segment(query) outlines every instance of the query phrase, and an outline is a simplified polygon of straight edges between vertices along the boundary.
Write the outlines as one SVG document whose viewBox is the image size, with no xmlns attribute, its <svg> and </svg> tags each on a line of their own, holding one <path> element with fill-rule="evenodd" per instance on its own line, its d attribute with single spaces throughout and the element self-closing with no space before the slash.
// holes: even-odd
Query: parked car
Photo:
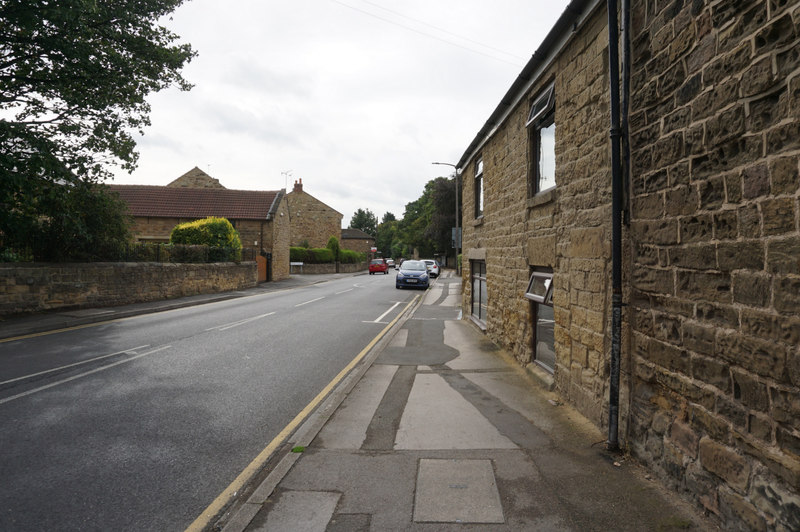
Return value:
<svg viewBox="0 0 800 532">
<path fill-rule="evenodd" d="M 384 259 L 373 259 L 369 265 L 369 273 L 370 275 L 378 273 L 388 274 L 388 267 Z"/>
<path fill-rule="evenodd" d="M 434 278 L 438 277 L 440 272 L 440 267 L 437 261 L 427 259 L 423 261 L 425 263 L 430 276 Z"/>
<path fill-rule="evenodd" d="M 429 277 L 427 267 L 425 262 L 416 260 L 405 260 L 400 267 L 396 276 L 396 288 L 400 289 L 404 287 L 421 288 L 426 289 L 429 285 Z"/>
</svg>

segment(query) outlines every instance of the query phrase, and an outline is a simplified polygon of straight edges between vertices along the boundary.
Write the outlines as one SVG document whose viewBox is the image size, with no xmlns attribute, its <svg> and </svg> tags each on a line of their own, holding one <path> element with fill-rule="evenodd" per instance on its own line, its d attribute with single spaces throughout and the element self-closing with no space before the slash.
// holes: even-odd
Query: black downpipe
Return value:
<svg viewBox="0 0 800 532">
<path fill-rule="evenodd" d="M 612 185 L 612 294 L 611 357 L 609 395 L 609 434 L 607 444 L 608 450 L 615 451 L 619 450 L 618 428 L 619 424 L 619 394 L 621 347 L 622 296 L 621 239 L 622 199 L 621 136 L 620 122 L 618 25 L 617 20 L 618 11 L 616 0 L 607 0 L 609 45 L 610 99 L 611 123 L 610 135 L 611 141 Z"/>
<path fill-rule="evenodd" d="M 630 224 L 630 202 L 629 198 L 631 158 L 630 154 L 629 121 L 629 109 L 631 69 L 631 37 L 630 0 L 622 0 L 621 5 L 622 43 L 623 48 L 622 69 L 622 103 L 621 116 L 623 163 L 623 192 L 622 221 L 626 226 Z"/>
</svg>

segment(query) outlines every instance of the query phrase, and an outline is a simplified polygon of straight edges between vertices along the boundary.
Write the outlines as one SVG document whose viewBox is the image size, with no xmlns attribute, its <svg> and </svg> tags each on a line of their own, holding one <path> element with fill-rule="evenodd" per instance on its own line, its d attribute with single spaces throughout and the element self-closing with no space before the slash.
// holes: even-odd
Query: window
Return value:
<svg viewBox="0 0 800 532">
<path fill-rule="evenodd" d="M 554 84 L 551 83 L 533 102 L 526 125 L 529 130 L 529 136 L 531 160 L 529 174 L 529 194 L 533 196 L 556 185 L 555 178 L 555 111 Z"/>
<path fill-rule="evenodd" d="M 475 164 L 474 192 L 475 196 L 475 218 L 478 218 L 483 215 L 483 202 L 484 198 L 483 189 L 483 164 L 482 157 L 479 157 Z"/>
<path fill-rule="evenodd" d="M 487 311 L 488 301 L 486 289 L 486 265 L 485 261 L 470 261 L 471 271 L 471 284 L 472 288 L 471 295 L 471 315 L 480 325 L 485 326 Z"/>
<path fill-rule="evenodd" d="M 535 268 L 531 275 L 524 297 L 531 301 L 531 311 L 533 336 L 532 341 L 534 362 L 541 366 L 552 374 L 555 364 L 554 331 L 554 315 L 552 299 L 553 295 L 552 270 L 548 268 Z"/>
</svg>

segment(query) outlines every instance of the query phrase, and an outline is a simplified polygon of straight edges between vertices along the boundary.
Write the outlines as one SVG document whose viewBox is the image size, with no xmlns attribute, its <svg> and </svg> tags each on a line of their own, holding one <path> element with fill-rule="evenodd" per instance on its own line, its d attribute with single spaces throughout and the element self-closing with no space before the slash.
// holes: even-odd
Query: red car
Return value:
<svg viewBox="0 0 800 532">
<path fill-rule="evenodd" d="M 373 259 L 369 265 L 369 273 L 370 275 L 378 273 L 388 274 L 388 268 L 387 264 L 384 259 Z"/>
</svg>

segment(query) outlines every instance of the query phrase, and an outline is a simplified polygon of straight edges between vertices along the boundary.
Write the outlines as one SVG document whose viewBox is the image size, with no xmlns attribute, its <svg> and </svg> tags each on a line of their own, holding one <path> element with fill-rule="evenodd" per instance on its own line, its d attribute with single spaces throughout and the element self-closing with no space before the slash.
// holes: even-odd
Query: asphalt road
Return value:
<svg viewBox="0 0 800 532">
<path fill-rule="evenodd" d="M 0 343 L 0 530 L 184 530 L 324 387 L 403 309 L 414 293 L 394 290 L 394 274 L 339 279 L 298 289 L 263 294 L 116 321 L 84 328 Z"/>
</svg>

